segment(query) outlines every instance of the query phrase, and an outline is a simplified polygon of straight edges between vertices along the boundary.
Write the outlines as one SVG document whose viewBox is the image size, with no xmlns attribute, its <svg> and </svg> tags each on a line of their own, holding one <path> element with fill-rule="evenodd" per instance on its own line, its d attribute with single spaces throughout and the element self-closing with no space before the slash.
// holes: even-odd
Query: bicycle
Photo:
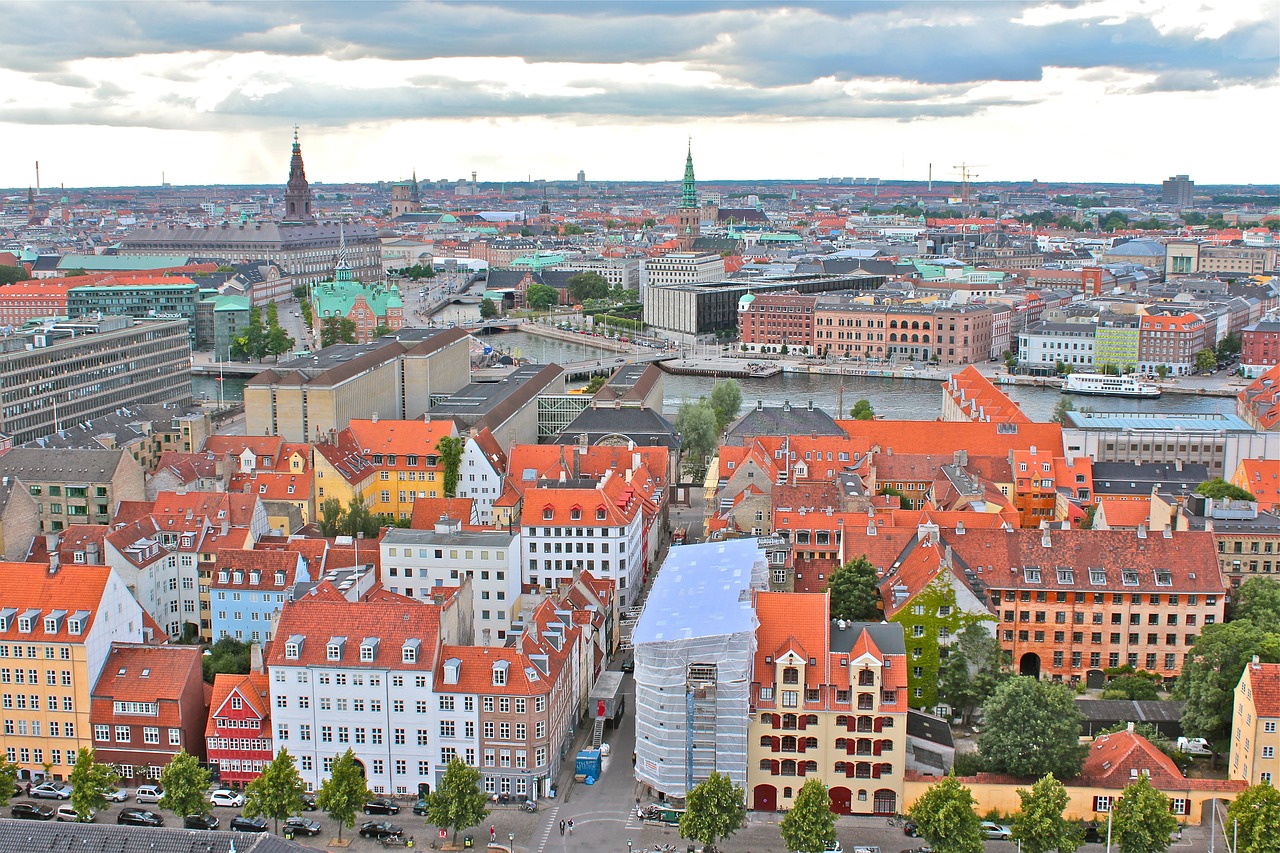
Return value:
<svg viewBox="0 0 1280 853">
<path fill-rule="evenodd" d="M 897 813 L 887 819 L 887 825 L 891 827 L 901 827 L 905 825 L 907 818 L 904 814 Z"/>
</svg>

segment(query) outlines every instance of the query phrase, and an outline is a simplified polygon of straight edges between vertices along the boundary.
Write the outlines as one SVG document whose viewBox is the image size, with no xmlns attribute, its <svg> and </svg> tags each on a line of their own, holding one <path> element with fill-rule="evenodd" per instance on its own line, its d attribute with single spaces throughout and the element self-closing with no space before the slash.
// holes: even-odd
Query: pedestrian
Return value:
<svg viewBox="0 0 1280 853">
<path fill-rule="evenodd" d="M 574 827 L 574 823 L 573 819 L 568 819 L 568 827 L 569 835 L 572 836 Z"/>
<path fill-rule="evenodd" d="M 496 829 L 492 824 L 490 827 L 490 837 L 492 842 L 496 840 Z"/>
<path fill-rule="evenodd" d="M 560 835 L 565 836 L 566 824 L 565 820 L 560 820 L 559 827 Z"/>
</svg>

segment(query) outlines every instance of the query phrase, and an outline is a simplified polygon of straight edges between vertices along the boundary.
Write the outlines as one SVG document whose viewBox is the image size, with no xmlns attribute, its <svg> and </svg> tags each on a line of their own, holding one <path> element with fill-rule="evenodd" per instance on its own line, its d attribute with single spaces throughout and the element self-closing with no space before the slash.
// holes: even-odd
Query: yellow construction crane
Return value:
<svg viewBox="0 0 1280 853">
<path fill-rule="evenodd" d="M 970 203 L 970 194 L 971 190 L 970 183 L 972 179 L 979 176 L 975 169 L 980 168 L 984 168 L 988 164 L 969 164 L 963 163 L 952 168 L 958 169 L 961 177 L 961 191 L 960 195 L 962 206 L 968 207 Z"/>
</svg>

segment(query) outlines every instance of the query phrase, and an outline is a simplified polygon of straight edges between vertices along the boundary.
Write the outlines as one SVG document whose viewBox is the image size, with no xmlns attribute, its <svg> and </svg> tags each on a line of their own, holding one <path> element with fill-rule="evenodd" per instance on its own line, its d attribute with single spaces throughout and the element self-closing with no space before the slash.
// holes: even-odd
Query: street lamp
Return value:
<svg viewBox="0 0 1280 853">
<path fill-rule="evenodd" d="M 628 849 L 628 853 L 632 853 L 632 846 L 633 842 L 630 836 L 627 840 Z"/>
<path fill-rule="evenodd" d="M 514 832 L 509 832 L 508 835 L 509 847 L 508 849 L 514 853 Z"/>
</svg>

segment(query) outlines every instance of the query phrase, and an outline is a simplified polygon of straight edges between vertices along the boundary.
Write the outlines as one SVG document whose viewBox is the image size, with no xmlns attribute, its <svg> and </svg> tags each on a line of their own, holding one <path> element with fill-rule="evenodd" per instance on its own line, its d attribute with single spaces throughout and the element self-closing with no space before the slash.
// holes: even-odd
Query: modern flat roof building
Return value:
<svg viewBox="0 0 1280 853">
<path fill-rule="evenodd" d="M 449 395 L 466 385 L 470 377 L 469 335 L 461 329 L 404 329 L 366 344 L 330 346 L 310 356 L 273 366 L 252 378 L 244 387 L 248 435 L 279 435 L 290 441 L 310 441 L 346 428 L 353 418 L 413 419 L 431 407 L 431 398 Z"/>
<path fill-rule="evenodd" d="M 123 403 L 170 403 L 186 406 L 192 399 L 190 372 L 191 347 L 186 320 L 133 320 L 122 317 L 106 317 L 101 319 L 51 323 L 33 333 L 0 338 L 0 432 L 11 437 L 15 445 L 37 440 L 63 428 L 111 414 Z"/>
<path fill-rule="evenodd" d="M 557 365 L 535 365 L 520 366 L 507 377 L 497 382 L 474 382 L 458 390 L 432 407 L 428 413 L 433 420 L 452 418 L 462 429 L 490 429 L 500 448 L 519 443 L 536 443 L 538 439 L 538 397 L 543 394 L 565 394 L 565 378 L 563 369 Z"/>
</svg>

